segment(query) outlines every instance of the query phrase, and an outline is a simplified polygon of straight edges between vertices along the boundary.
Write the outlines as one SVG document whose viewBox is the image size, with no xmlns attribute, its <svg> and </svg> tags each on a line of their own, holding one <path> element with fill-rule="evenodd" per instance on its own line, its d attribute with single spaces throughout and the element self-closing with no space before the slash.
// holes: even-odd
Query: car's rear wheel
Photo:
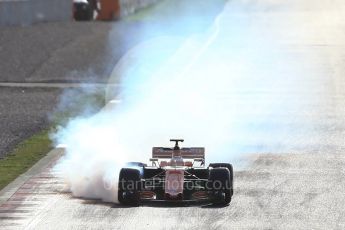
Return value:
<svg viewBox="0 0 345 230">
<path fill-rule="evenodd" d="M 119 178 L 118 195 L 118 199 L 121 204 L 133 206 L 137 206 L 141 203 L 140 202 L 141 177 L 140 172 L 138 169 L 128 168 L 122 168 L 120 172 Z"/>
<path fill-rule="evenodd" d="M 231 201 L 232 194 L 231 193 L 231 180 L 229 168 L 221 167 L 220 168 L 216 168 L 210 169 L 208 183 L 208 188 L 214 204 L 223 204 L 225 205 L 230 203 Z"/>
<path fill-rule="evenodd" d="M 232 197 L 233 193 L 233 176 L 234 178 L 233 168 L 232 164 L 226 163 L 212 163 L 208 165 L 210 166 L 208 167 L 215 168 L 219 168 L 223 167 L 228 168 L 228 169 L 230 172 L 230 183 L 231 181 L 230 186 L 231 186 L 230 193 Z"/>
</svg>

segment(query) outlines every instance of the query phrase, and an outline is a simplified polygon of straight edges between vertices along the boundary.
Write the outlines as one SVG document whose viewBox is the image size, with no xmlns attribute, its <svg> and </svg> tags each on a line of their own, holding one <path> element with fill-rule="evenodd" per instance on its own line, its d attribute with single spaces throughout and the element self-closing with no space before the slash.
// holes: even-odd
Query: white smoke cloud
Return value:
<svg viewBox="0 0 345 230">
<path fill-rule="evenodd" d="M 245 3 L 236 4 L 231 1 L 226 6 L 224 10 L 216 19 L 212 27 L 202 34 L 196 34 L 187 38 L 175 37 L 157 37 L 140 44 L 127 53 L 114 69 L 110 83 L 114 83 L 121 76 L 120 91 L 113 92 L 113 88 L 109 87 L 107 94 L 109 101 L 116 96 L 122 103 L 111 103 L 99 113 L 90 118 L 79 118 L 74 120 L 54 135 L 57 142 L 67 145 L 66 154 L 57 166 L 74 196 L 100 199 L 113 202 L 117 201 L 116 183 L 119 170 L 124 163 L 130 161 L 148 162 L 152 146 L 169 146 L 169 138 L 185 138 L 184 145 L 206 147 L 206 161 L 211 162 L 229 162 L 249 152 L 276 150 L 276 144 L 286 140 L 289 126 L 276 121 L 277 127 L 272 127 L 272 117 L 282 111 L 282 105 L 287 109 L 293 107 L 298 109 L 298 104 L 291 105 L 282 98 L 278 99 L 262 92 L 268 89 L 281 89 L 284 81 L 278 75 L 298 74 L 286 66 L 286 57 L 274 51 L 274 40 L 276 35 L 251 18 Z M 271 135 L 276 135 L 274 139 L 273 148 Z"/>
</svg>

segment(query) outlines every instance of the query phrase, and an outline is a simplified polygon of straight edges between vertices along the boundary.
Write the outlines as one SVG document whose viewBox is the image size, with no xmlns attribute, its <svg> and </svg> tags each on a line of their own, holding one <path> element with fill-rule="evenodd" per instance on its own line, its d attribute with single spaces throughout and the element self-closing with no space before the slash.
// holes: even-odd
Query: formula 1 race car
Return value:
<svg viewBox="0 0 345 230">
<path fill-rule="evenodd" d="M 151 162 L 151 166 L 138 162 L 134 162 L 128 163 L 126 167 L 122 168 L 119 175 L 118 199 L 121 204 L 133 206 L 137 206 L 144 201 L 160 201 L 183 202 L 196 202 L 205 201 L 215 204 L 229 204 L 233 194 L 233 168 L 231 164 L 225 163 L 216 163 L 210 164 L 205 168 L 205 148 L 179 148 L 179 142 L 185 141 L 181 139 L 173 139 L 169 141 L 175 142 L 175 147 L 171 148 L 157 147 L 153 147 Z"/>
</svg>

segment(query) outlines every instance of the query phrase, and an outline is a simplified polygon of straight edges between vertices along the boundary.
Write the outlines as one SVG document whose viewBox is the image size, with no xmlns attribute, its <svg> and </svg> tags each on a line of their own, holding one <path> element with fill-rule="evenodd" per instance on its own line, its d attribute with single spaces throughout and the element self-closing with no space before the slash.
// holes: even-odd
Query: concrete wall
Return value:
<svg viewBox="0 0 345 230">
<path fill-rule="evenodd" d="M 71 20 L 72 16 L 72 0 L 0 0 L 0 25 L 29 25 L 37 22 L 54 21 L 62 21 Z"/>
<path fill-rule="evenodd" d="M 72 18 L 72 7 L 73 5 L 71 0 L 31 0 L 31 9 L 33 14 L 33 18 L 34 22 L 47 21 L 62 21 L 71 20 Z"/>
<path fill-rule="evenodd" d="M 0 0 L 0 25 L 5 25 L 30 24 L 32 21 L 32 16 L 29 12 L 29 5 L 27 0 Z M 16 16 L 19 15 L 21 16 Z"/>
<path fill-rule="evenodd" d="M 0 26 L 9 25 L 30 25 L 34 23 L 40 22 L 57 21 L 67 21 L 72 19 L 72 0 L 0 0 Z M 159 1 L 160 0 L 118 0 L 120 5 L 120 17 L 133 13 L 137 10 Z"/>
<path fill-rule="evenodd" d="M 119 0 L 120 2 L 120 11 L 121 17 L 133 13 L 137 10 L 141 8 L 142 8 L 161 0 Z"/>
</svg>

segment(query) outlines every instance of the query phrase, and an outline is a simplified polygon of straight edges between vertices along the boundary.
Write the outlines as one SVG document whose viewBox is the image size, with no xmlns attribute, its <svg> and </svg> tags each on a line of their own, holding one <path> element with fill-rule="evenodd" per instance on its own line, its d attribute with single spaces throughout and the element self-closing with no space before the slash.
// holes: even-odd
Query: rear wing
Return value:
<svg viewBox="0 0 345 230">
<path fill-rule="evenodd" d="M 194 147 L 190 148 L 181 148 L 181 154 L 182 158 L 189 159 L 194 159 L 198 158 L 205 159 L 205 148 L 201 147 Z M 172 158 L 173 150 L 172 148 L 157 147 L 153 147 L 152 152 L 152 158 Z"/>
</svg>

